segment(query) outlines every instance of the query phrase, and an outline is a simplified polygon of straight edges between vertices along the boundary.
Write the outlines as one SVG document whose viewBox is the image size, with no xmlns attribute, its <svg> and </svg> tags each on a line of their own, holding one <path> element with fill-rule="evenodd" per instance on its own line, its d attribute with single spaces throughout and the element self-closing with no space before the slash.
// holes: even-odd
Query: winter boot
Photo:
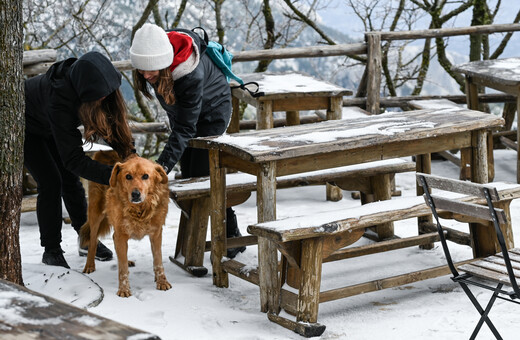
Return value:
<svg viewBox="0 0 520 340">
<path fill-rule="evenodd" d="M 57 266 L 61 266 L 66 268 L 70 268 L 63 255 L 63 251 L 60 246 L 59 248 L 46 249 L 43 254 L 42 261 L 44 264 Z"/>
<path fill-rule="evenodd" d="M 98 241 L 96 249 L 96 253 L 95 258 L 96 259 L 100 261 L 108 261 L 112 259 L 113 258 L 113 254 L 111 250 L 106 247 L 101 241 Z M 78 252 L 79 251 L 79 256 L 87 256 L 88 254 L 88 246 L 83 247 L 83 248 L 79 246 Z"/>
<path fill-rule="evenodd" d="M 231 208 L 226 208 L 226 234 L 227 238 L 231 238 L 238 237 L 242 236 L 238 228 L 236 216 L 234 210 Z M 240 247 L 227 249 L 227 257 L 232 259 L 236 257 L 238 253 L 243 253 L 246 249 L 245 245 Z"/>
</svg>

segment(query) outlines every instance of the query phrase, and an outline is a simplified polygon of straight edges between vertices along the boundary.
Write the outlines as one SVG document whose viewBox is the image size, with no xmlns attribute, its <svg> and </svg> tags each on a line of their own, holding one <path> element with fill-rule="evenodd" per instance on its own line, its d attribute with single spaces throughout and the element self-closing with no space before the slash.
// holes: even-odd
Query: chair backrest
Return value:
<svg viewBox="0 0 520 340">
<path fill-rule="evenodd" d="M 480 184 L 467 181 L 458 180 L 421 173 L 416 173 L 417 180 L 424 190 L 424 198 L 426 202 L 431 209 L 437 224 L 437 228 L 443 249 L 450 269 L 455 277 L 459 275 L 453 263 L 446 240 L 443 229 L 440 223 L 437 209 L 452 212 L 479 219 L 493 222 L 494 227 L 511 283 L 512 287 L 518 295 L 520 292 L 515 278 L 508 251 L 500 225 L 508 223 L 508 219 L 506 214 L 503 209 L 495 208 L 493 203 L 499 201 L 500 197 L 496 188 L 490 184 Z M 463 197 L 452 194 L 456 193 L 483 199 L 487 205 L 480 205 L 472 203 L 464 202 Z M 448 192 L 444 195 L 431 194 L 431 189 L 437 189 Z"/>
</svg>

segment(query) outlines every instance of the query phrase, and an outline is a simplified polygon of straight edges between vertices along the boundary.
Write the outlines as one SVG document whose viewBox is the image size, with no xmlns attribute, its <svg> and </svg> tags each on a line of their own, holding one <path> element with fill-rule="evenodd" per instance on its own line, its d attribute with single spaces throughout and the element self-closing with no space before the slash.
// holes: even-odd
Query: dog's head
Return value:
<svg viewBox="0 0 520 340">
<path fill-rule="evenodd" d="M 161 165 L 140 157 L 132 157 L 124 162 L 115 164 L 112 173 L 110 180 L 110 188 L 116 188 L 124 195 L 126 195 L 130 203 L 139 204 L 145 201 L 148 195 L 153 193 L 159 185 L 166 185 L 168 181 L 168 177 Z"/>
</svg>

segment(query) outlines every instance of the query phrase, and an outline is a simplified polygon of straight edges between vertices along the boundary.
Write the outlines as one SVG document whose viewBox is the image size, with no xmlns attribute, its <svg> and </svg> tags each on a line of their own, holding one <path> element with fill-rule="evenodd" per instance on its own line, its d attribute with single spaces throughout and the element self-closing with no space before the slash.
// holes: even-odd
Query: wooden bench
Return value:
<svg viewBox="0 0 520 340">
<path fill-rule="evenodd" d="M 22 286 L 0 279 L 0 301 L 2 301 L 0 308 L 11 316 L 0 320 L 0 338 L 5 339 L 141 339 L 146 340 L 161 339 L 157 336 L 149 333 L 108 319 L 28 289 Z"/>
<path fill-rule="evenodd" d="M 207 270 L 203 265 L 204 251 L 210 251 L 210 241 L 206 242 L 206 238 L 210 205 L 210 182 L 209 177 L 200 177 L 198 178 L 178 179 L 170 182 L 170 197 L 182 211 L 174 256 L 170 256 L 171 261 L 195 276 L 203 276 L 207 274 Z M 393 178 L 395 173 L 415 171 L 415 163 L 401 159 L 385 160 L 304 173 L 277 177 L 277 188 L 287 188 L 310 185 L 322 185 L 326 183 L 333 183 L 345 190 L 354 190 L 363 192 L 368 201 L 374 200 L 374 193 L 387 189 L 377 187 L 381 177 L 388 177 L 387 183 Z M 226 176 L 227 206 L 231 207 L 245 202 L 257 187 L 256 176 L 243 173 L 233 173 Z M 227 239 L 227 247 L 232 248 L 240 246 L 256 244 L 257 240 L 254 235 Z"/>
<path fill-rule="evenodd" d="M 273 257 L 259 249 L 259 264 L 258 273 L 245 273 L 241 265 L 234 260 L 223 263 L 223 267 L 227 272 L 249 280 L 260 285 L 261 294 L 267 294 L 270 303 L 279 303 L 277 310 L 282 307 L 290 314 L 296 315 L 296 322 L 282 317 L 275 313 L 268 313 L 269 319 L 304 336 L 317 336 L 324 332 L 325 326 L 317 323 L 319 303 L 406 284 L 448 274 L 449 270 L 447 266 L 442 266 L 380 279 L 322 292 L 320 292 L 322 263 L 332 261 L 431 243 L 440 240 L 435 225 L 423 226 L 428 232 L 417 236 L 391 240 L 362 246 L 345 248 L 359 239 L 363 234 L 365 228 L 371 225 L 430 215 L 431 211 L 421 196 L 395 198 L 391 200 L 374 202 L 354 208 L 255 224 L 248 226 L 248 233 L 272 242 L 283 255 L 280 274 L 278 263 L 268 263 Z M 509 217 L 509 205 L 512 199 L 520 197 L 520 185 L 514 184 L 494 183 L 499 190 L 499 204 Z M 471 246 L 474 241 L 468 233 L 448 229 L 446 238 L 456 243 Z M 481 220 L 477 221 L 445 211 L 438 210 L 443 218 L 454 218 L 462 222 L 487 223 Z M 485 202 L 476 198 L 460 195 L 461 201 L 483 204 Z M 514 243 L 510 224 L 505 227 L 509 243 Z M 261 282 L 267 282 L 268 287 L 262 286 Z M 473 259 L 457 263 L 462 264 Z M 294 293 L 295 288 L 299 293 Z"/>
</svg>

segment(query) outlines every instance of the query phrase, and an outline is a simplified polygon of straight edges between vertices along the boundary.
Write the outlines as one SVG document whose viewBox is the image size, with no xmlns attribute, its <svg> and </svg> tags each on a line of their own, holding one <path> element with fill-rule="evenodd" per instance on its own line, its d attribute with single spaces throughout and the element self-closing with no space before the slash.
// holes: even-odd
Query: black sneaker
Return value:
<svg viewBox="0 0 520 340">
<path fill-rule="evenodd" d="M 108 261 L 112 259 L 113 258 L 113 254 L 111 250 L 106 247 L 102 242 L 98 241 L 95 258 L 96 259 L 100 261 Z M 86 247 L 78 247 L 79 255 L 82 256 L 86 257 L 88 254 L 88 246 L 84 246 Z"/>
<path fill-rule="evenodd" d="M 63 255 L 63 250 L 60 248 L 53 248 L 55 249 L 45 250 L 43 254 L 42 261 L 44 264 L 57 266 L 61 266 L 66 268 L 70 268 L 65 259 Z"/>
<path fill-rule="evenodd" d="M 227 238 L 241 237 L 242 236 L 238 228 L 236 216 L 232 208 L 226 208 L 226 234 Z M 232 248 L 227 249 L 227 257 L 231 259 L 235 258 L 238 254 L 244 252 L 246 249 L 245 245 L 240 247 Z"/>
</svg>

